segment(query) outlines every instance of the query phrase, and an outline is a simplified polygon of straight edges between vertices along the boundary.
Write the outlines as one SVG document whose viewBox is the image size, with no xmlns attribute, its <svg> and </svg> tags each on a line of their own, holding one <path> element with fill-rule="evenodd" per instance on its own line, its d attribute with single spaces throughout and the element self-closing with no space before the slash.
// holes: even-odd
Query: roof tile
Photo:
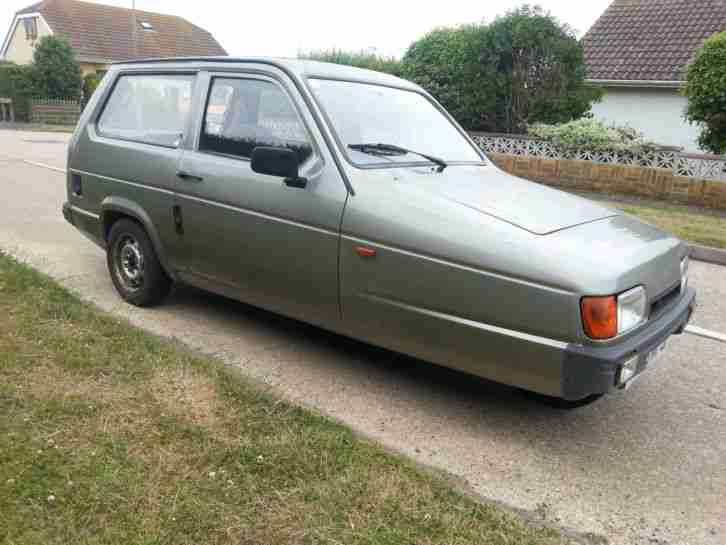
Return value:
<svg viewBox="0 0 726 545">
<path fill-rule="evenodd" d="M 107 62 L 156 57 L 212 56 L 226 55 L 226 52 L 210 33 L 180 17 L 135 10 L 136 28 L 136 46 L 133 42 L 134 12 L 130 9 L 74 0 L 45 0 L 18 12 L 36 11 L 40 12 L 55 34 L 68 38 L 79 60 Z M 154 31 L 146 31 L 141 26 L 142 21 L 151 23 Z"/>
<path fill-rule="evenodd" d="M 726 0 L 615 0 L 583 38 L 588 79 L 659 81 L 683 81 L 685 69 L 705 39 L 716 33 L 726 30 Z"/>
</svg>

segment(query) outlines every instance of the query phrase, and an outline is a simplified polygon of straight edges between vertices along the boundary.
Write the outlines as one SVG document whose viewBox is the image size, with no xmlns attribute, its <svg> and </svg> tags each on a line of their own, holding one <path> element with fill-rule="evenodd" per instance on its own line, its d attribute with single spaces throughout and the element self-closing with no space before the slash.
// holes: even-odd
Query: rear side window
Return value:
<svg viewBox="0 0 726 545">
<path fill-rule="evenodd" d="M 289 98 L 277 85 L 267 81 L 248 79 L 213 78 L 210 90 L 199 146 L 200 151 L 206 151 L 245 158 L 250 158 L 255 147 L 262 146 L 284 147 L 295 150 L 301 164 L 312 155 L 312 149 L 308 135 Z"/>
<path fill-rule="evenodd" d="M 118 79 L 101 115 L 98 124 L 98 132 L 104 136 L 170 147 L 177 147 L 181 141 L 191 107 L 191 98 L 194 75 L 123 75 Z"/>
</svg>

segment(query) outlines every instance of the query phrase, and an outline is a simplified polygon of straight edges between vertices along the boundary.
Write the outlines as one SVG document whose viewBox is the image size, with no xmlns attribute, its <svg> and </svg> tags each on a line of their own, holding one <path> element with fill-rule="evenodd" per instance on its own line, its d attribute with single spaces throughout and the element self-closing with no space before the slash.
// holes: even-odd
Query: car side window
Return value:
<svg viewBox="0 0 726 545">
<path fill-rule="evenodd" d="M 249 79 L 213 78 L 209 94 L 199 145 L 199 150 L 250 159 L 254 148 L 260 146 L 284 147 L 296 151 L 301 165 L 312 155 L 312 148 L 309 137 L 288 96 L 276 85 L 268 81 Z"/>
<path fill-rule="evenodd" d="M 191 107 L 192 88 L 194 79 L 194 75 L 121 75 L 117 81 L 98 121 L 98 131 L 102 136 L 170 147 L 177 147 L 182 139 Z"/>
</svg>

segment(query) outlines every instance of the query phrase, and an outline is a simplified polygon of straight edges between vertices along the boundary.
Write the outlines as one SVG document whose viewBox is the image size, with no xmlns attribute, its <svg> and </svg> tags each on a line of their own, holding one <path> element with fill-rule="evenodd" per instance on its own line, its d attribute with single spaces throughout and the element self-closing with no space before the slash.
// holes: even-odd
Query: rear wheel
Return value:
<svg viewBox="0 0 726 545">
<path fill-rule="evenodd" d="M 107 264 L 114 286 L 123 299 L 132 304 L 141 307 L 152 306 L 160 303 L 169 293 L 171 286 L 171 280 L 160 265 L 152 244 L 145 230 L 137 223 L 128 219 L 121 219 L 114 223 L 109 233 L 107 248 Z"/>
</svg>

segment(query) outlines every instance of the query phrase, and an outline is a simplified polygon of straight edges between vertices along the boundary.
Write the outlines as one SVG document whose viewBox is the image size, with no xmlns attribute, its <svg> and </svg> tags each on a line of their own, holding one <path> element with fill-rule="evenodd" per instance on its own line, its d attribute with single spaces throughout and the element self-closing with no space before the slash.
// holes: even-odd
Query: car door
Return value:
<svg viewBox="0 0 726 545">
<path fill-rule="evenodd" d="M 305 108 L 294 86 L 280 74 L 251 72 L 247 73 L 208 73 L 200 75 L 206 83 L 204 96 L 200 97 L 197 138 L 182 156 L 176 188 L 178 212 L 182 228 L 178 248 L 186 265 L 181 275 L 189 282 L 239 299 L 321 325 L 339 320 L 338 267 L 339 228 L 347 195 L 346 187 L 327 149 L 316 144 L 321 140 L 313 119 Z M 250 156 L 255 146 L 277 146 L 295 149 L 300 159 L 300 174 L 309 180 L 305 188 L 290 187 L 280 178 L 257 173 L 251 170 Z"/>
<path fill-rule="evenodd" d="M 125 70 L 114 75 L 102 99 L 102 105 L 80 133 L 69 167 L 73 175 L 78 176 L 84 193 L 73 197 L 94 213 L 113 211 L 132 216 L 141 221 L 154 242 L 161 261 L 172 271 L 178 267 L 169 251 L 177 241 L 171 217 L 178 164 L 181 154 L 179 144 L 190 129 L 192 97 L 197 75 L 195 71 L 185 70 Z"/>
</svg>

